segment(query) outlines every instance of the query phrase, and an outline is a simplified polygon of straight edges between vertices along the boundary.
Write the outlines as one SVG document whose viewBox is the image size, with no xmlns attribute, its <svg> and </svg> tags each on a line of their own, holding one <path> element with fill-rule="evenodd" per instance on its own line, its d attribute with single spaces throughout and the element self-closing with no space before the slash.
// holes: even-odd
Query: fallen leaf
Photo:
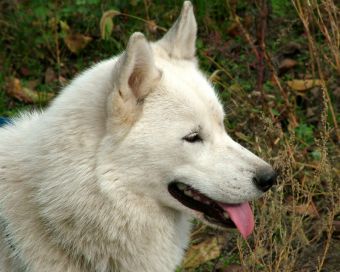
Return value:
<svg viewBox="0 0 340 272">
<path fill-rule="evenodd" d="M 107 40 L 111 36 L 113 29 L 114 24 L 113 23 L 113 17 L 120 15 L 120 12 L 116 10 L 112 9 L 103 13 L 103 14 L 100 21 L 100 29 L 101 37 L 103 40 Z"/>
<path fill-rule="evenodd" d="M 50 83 L 57 80 L 57 76 L 53 69 L 54 68 L 48 67 L 45 72 L 45 77 L 44 75 L 45 81 L 45 83 Z"/>
<path fill-rule="evenodd" d="M 298 62 L 294 60 L 289 58 L 286 58 L 282 60 L 279 65 L 279 70 L 281 73 L 288 70 L 293 68 L 294 67 L 298 64 Z"/>
<path fill-rule="evenodd" d="M 335 98 L 339 99 L 340 97 L 340 87 L 336 87 L 334 91 L 333 92 L 333 93 L 335 97 Z"/>
<path fill-rule="evenodd" d="M 61 76 L 59 76 L 58 80 L 60 85 L 62 86 L 66 86 L 68 82 L 68 81 L 65 77 Z"/>
<path fill-rule="evenodd" d="M 323 81 L 318 79 L 308 79 L 304 80 L 297 79 L 289 81 L 286 82 L 287 84 L 292 90 L 301 92 L 306 91 L 316 86 L 321 86 L 323 85 Z"/>
<path fill-rule="evenodd" d="M 287 44 L 286 44 L 278 50 L 284 55 L 287 56 L 291 56 L 296 54 L 300 52 L 302 48 L 303 47 L 299 44 L 295 42 L 291 42 Z"/>
<path fill-rule="evenodd" d="M 225 268 L 219 270 L 219 271 L 224 272 L 243 272 L 244 270 L 242 266 L 238 264 L 231 264 L 229 265 Z"/>
<path fill-rule="evenodd" d="M 307 117 L 311 117 L 315 116 L 317 109 L 318 111 L 318 106 L 314 106 L 316 107 L 307 107 L 306 114 Z"/>
<path fill-rule="evenodd" d="M 218 236 L 217 237 L 213 237 L 206 240 L 198 244 L 194 245 L 192 245 L 189 249 L 186 254 L 186 256 L 183 262 L 183 267 L 187 269 L 190 268 L 195 268 L 206 262 L 214 259 L 220 256 L 223 243 L 224 242 L 220 242 L 225 238 Z"/>
<path fill-rule="evenodd" d="M 232 37 L 238 36 L 240 33 L 239 23 L 235 22 L 233 22 L 228 28 L 226 31 L 227 34 Z"/>
<path fill-rule="evenodd" d="M 67 22 L 61 20 L 59 21 L 62 32 L 66 34 L 70 32 L 70 28 L 68 24 L 67 23 Z"/>
<path fill-rule="evenodd" d="M 292 198 L 288 198 L 288 204 L 289 202 L 288 210 L 295 213 L 299 215 L 308 216 L 312 218 L 318 218 L 319 216 L 319 214 L 315 205 L 312 201 L 307 203 L 301 204 L 296 204 L 294 207 L 292 204 Z"/>
<path fill-rule="evenodd" d="M 8 95 L 20 101 L 31 104 L 33 103 L 40 102 L 46 102 L 51 99 L 54 95 L 51 93 L 39 93 L 36 91 L 23 86 L 18 78 L 10 78 L 7 83 L 6 91 Z"/>
<path fill-rule="evenodd" d="M 21 66 L 20 71 L 23 76 L 29 76 L 30 74 L 30 70 L 26 67 L 22 67 Z"/>
<path fill-rule="evenodd" d="M 147 23 L 147 27 L 149 30 L 149 31 L 154 33 L 156 32 L 158 27 L 155 21 L 153 20 L 148 20 Z"/>
<path fill-rule="evenodd" d="M 234 84 L 233 84 L 228 87 L 228 91 L 232 93 L 238 93 L 242 91 L 242 86 L 237 83 L 236 83 Z"/>
<path fill-rule="evenodd" d="M 76 54 L 87 46 L 87 44 L 93 39 L 89 36 L 88 36 L 78 33 L 73 33 L 67 22 L 61 20 L 59 21 L 61 30 L 64 38 L 63 39 L 67 47 L 71 52 Z"/>
<path fill-rule="evenodd" d="M 77 33 L 69 33 L 64 37 L 64 41 L 70 51 L 76 54 L 77 53 L 86 47 L 87 45 L 92 39 L 91 37 Z"/>
<path fill-rule="evenodd" d="M 244 133 L 240 132 L 236 131 L 238 132 L 235 132 L 235 135 L 240 139 L 248 143 L 251 143 L 251 141 Z"/>
<path fill-rule="evenodd" d="M 335 233 L 340 233 L 340 221 L 334 220 L 336 221 L 333 221 L 334 234 Z"/>
<path fill-rule="evenodd" d="M 35 80 L 30 80 L 26 82 L 25 83 L 26 87 L 30 89 L 35 89 L 41 82 L 41 80 L 39 79 L 33 79 Z"/>
</svg>

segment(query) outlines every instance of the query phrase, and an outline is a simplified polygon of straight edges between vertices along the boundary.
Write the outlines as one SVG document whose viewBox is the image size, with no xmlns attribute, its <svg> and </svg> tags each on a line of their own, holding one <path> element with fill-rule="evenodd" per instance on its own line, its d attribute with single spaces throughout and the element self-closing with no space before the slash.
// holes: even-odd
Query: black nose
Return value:
<svg viewBox="0 0 340 272">
<path fill-rule="evenodd" d="M 267 169 L 264 169 L 260 171 L 253 177 L 253 181 L 258 188 L 259 189 L 264 192 L 270 189 L 271 186 L 276 183 L 277 175 L 277 173 L 271 168 Z"/>
</svg>

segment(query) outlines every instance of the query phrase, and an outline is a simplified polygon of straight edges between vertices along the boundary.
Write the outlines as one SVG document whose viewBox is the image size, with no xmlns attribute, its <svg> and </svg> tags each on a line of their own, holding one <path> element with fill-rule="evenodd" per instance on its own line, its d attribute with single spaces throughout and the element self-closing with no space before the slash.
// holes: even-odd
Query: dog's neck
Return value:
<svg viewBox="0 0 340 272">
<path fill-rule="evenodd" d="M 123 271 L 125 266 L 129 268 L 134 261 L 134 254 L 140 254 L 144 256 L 145 263 L 159 265 L 155 271 L 170 264 L 169 259 L 173 264 L 175 258 L 177 265 L 182 257 L 183 252 L 188 242 L 190 227 L 190 218 L 182 213 L 166 207 L 147 197 L 135 194 L 123 189 L 114 196 L 118 199 L 113 202 L 108 198 L 96 187 L 92 187 L 93 191 L 87 193 L 86 198 L 80 197 L 87 200 L 83 207 L 78 207 L 72 210 L 65 209 L 63 215 L 56 218 L 49 218 L 43 221 L 49 233 L 48 237 L 61 237 L 57 241 L 63 241 L 63 245 L 56 245 L 79 264 L 85 271 L 109 271 L 114 268 Z M 116 260 L 114 256 L 120 256 L 121 251 L 127 257 L 123 260 Z M 136 271 L 143 267 L 143 263 L 135 263 Z M 99 265 L 106 268 L 103 270 L 99 270 Z"/>
</svg>

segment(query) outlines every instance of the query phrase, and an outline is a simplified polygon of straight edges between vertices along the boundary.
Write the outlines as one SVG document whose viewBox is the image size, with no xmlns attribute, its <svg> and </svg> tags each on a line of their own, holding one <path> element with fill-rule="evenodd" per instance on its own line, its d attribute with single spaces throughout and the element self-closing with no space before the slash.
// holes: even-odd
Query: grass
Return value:
<svg viewBox="0 0 340 272">
<path fill-rule="evenodd" d="M 334 221 L 340 221 L 340 209 L 338 128 L 339 116 L 340 60 L 339 9 L 332 0 L 318 1 L 280 0 L 198 1 L 194 3 L 199 27 L 198 52 L 201 67 L 207 72 L 224 104 L 227 113 L 226 126 L 229 134 L 239 142 L 273 164 L 280 172 L 279 184 L 262 199 L 253 203 L 256 219 L 256 228 L 254 234 L 248 241 L 244 241 L 233 231 L 220 233 L 196 223 L 191 245 L 198 245 L 203 241 L 217 236 L 226 238 L 218 248 L 221 252 L 215 260 L 204 261 L 204 255 L 194 268 L 179 268 L 179 271 L 222 271 L 228 267 L 238 265 L 245 271 L 340 271 L 340 260 L 339 251 L 338 231 L 334 233 Z M 19 101 L 8 93 L 10 78 L 18 78 L 22 85 L 41 93 L 56 93 L 75 75 L 90 65 L 122 51 L 130 34 L 136 31 L 143 31 L 152 41 L 161 37 L 177 16 L 181 6 L 181 1 L 111 1 L 83 0 L 59 2 L 34 0 L 21 2 L 4 2 L 0 4 L 0 96 L 0 116 L 14 116 L 21 110 L 44 107 L 44 103 Z M 73 54 L 65 41 L 72 35 L 77 34 L 93 39 L 83 49 Z M 286 82 L 297 79 L 321 79 L 321 85 L 298 91 L 288 86 Z M 107 24 L 105 40 L 101 37 L 100 22 L 102 14 L 109 10 L 119 11 L 120 15 L 113 16 L 113 25 Z M 265 24 L 265 47 L 260 46 L 261 31 L 257 29 Z M 265 8 L 264 2 L 268 4 L 268 14 L 264 23 L 260 15 Z M 279 67 L 288 59 L 296 61 L 292 67 Z M 262 62 L 263 74 L 259 72 L 259 62 Z"/>
</svg>

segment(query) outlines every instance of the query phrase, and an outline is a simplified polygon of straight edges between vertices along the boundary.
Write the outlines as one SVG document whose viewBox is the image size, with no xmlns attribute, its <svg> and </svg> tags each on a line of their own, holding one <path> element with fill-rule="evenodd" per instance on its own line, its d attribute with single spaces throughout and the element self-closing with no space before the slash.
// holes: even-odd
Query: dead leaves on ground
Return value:
<svg viewBox="0 0 340 272">
<path fill-rule="evenodd" d="M 302 92 L 306 91 L 314 87 L 322 87 L 324 84 L 325 83 L 321 80 L 317 79 L 296 79 L 285 82 L 287 83 L 287 84 L 291 89 L 295 91 Z"/>
<path fill-rule="evenodd" d="M 216 236 L 214 237 L 210 237 L 199 243 L 191 246 L 188 251 L 187 250 L 186 256 L 183 262 L 183 267 L 187 269 L 196 268 L 201 265 L 220 256 L 222 248 L 225 242 L 226 238 L 223 236 Z"/>
<path fill-rule="evenodd" d="M 65 36 L 64 41 L 70 51 L 76 54 L 77 53 L 86 47 L 87 45 L 92 39 L 91 37 L 87 36 L 77 33 L 70 33 Z"/>
<path fill-rule="evenodd" d="M 309 201 L 305 203 L 293 203 L 293 196 L 292 198 L 291 196 L 287 198 L 287 203 L 288 211 L 289 211 L 298 215 L 304 216 L 308 216 L 311 218 L 319 218 L 320 216 L 316 206 L 313 201 Z"/>
<path fill-rule="evenodd" d="M 28 104 L 41 103 L 45 103 L 51 99 L 54 95 L 53 93 L 48 93 L 38 92 L 35 90 L 28 87 L 24 86 L 18 78 L 9 78 L 7 82 L 6 91 L 8 95 L 20 101 Z"/>
<path fill-rule="evenodd" d="M 67 47 L 71 52 L 76 54 L 80 52 L 81 50 L 85 48 L 92 39 L 92 37 L 78 33 L 73 32 L 67 23 L 63 21 L 60 21 L 61 31 L 62 29 L 63 35 L 63 39 Z"/>
<path fill-rule="evenodd" d="M 295 60 L 290 58 L 286 58 L 282 60 L 279 65 L 278 70 L 279 68 L 279 73 L 282 74 L 282 73 L 287 71 L 297 66 L 298 64 L 299 63 Z"/>
</svg>

